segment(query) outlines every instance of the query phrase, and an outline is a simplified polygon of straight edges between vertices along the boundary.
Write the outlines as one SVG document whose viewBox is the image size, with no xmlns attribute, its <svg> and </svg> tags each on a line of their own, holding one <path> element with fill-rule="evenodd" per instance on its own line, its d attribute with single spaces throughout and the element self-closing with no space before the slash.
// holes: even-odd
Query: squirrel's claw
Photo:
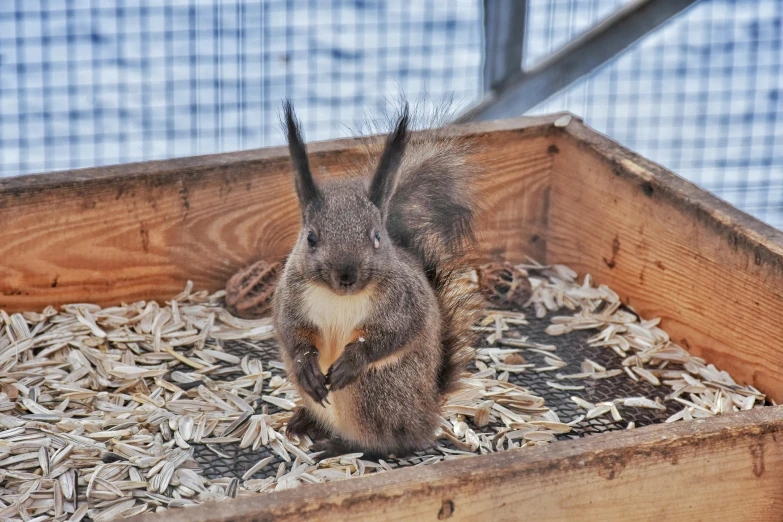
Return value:
<svg viewBox="0 0 783 522">
<path fill-rule="evenodd" d="M 364 365 L 354 357 L 347 356 L 347 351 L 342 356 L 335 361 L 328 371 L 326 377 L 330 385 L 330 390 L 335 391 L 343 388 L 354 382 L 360 375 Z"/>
<path fill-rule="evenodd" d="M 304 393 L 309 396 L 316 402 L 325 408 L 324 403 L 331 404 L 327 398 L 329 391 L 326 386 L 327 382 L 326 378 L 319 368 L 317 358 L 312 357 L 307 359 L 305 363 L 300 366 L 297 380 Z"/>
</svg>

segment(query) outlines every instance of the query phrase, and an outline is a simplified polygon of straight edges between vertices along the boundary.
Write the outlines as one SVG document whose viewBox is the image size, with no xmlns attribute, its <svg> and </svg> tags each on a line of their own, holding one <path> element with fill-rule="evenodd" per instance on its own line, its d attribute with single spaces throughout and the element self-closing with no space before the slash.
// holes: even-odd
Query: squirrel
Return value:
<svg viewBox="0 0 783 522">
<path fill-rule="evenodd" d="M 284 102 L 284 121 L 302 224 L 296 243 L 288 257 L 273 297 L 274 323 L 288 375 L 300 393 L 303 405 L 296 410 L 287 426 L 287 437 L 310 435 L 321 458 L 355 452 L 371 457 L 404 456 L 431 446 L 441 421 L 441 410 L 446 397 L 458 389 L 461 376 L 472 356 L 471 329 L 480 305 L 463 279 L 470 269 L 469 259 L 475 240 L 475 221 L 479 208 L 475 182 L 478 170 L 467 161 L 467 146 L 458 139 L 432 130 L 414 136 L 409 129 L 410 113 L 406 102 L 379 156 L 368 155 L 371 175 L 317 183 L 311 172 L 300 125 L 289 100 Z"/>
</svg>

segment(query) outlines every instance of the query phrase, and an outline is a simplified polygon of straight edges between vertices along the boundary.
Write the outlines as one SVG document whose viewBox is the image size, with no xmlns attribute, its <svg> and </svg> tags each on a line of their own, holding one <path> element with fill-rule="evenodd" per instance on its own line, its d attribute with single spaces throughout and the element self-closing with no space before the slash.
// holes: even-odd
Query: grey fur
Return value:
<svg viewBox="0 0 783 522">
<path fill-rule="evenodd" d="M 288 434 L 327 432 L 331 437 L 324 447 L 329 454 L 357 450 L 373 456 L 404 455 L 432 444 L 445 395 L 453 391 L 469 357 L 469 330 L 476 308 L 472 293 L 463 290 L 455 280 L 468 266 L 466 258 L 472 243 L 476 196 L 473 187 L 476 171 L 466 163 L 464 147 L 433 134 L 411 138 L 407 130 L 408 118 L 406 109 L 385 144 L 372 180 L 362 177 L 325 183 L 299 193 L 303 224 L 274 296 L 274 319 L 288 373 L 304 398 L 304 405 L 289 423 Z M 350 342 L 324 376 L 319 365 L 315 339 L 321 334 L 307 315 L 303 292 L 313 284 L 328 288 L 337 296 L 371 290 L 371 310 L 360 328 L 364 341 Z M 340 421 L 329 424 L 319 420 L 319 410 L 330 401 L 341 410 Z M 309 170 L 303 172 L 301 159 L 293 158 L 296 187 L 308 184 Z M 302 140 L 298 128 L 289 128 L 288 135 Z M 313 193 L 318 194 L 318 205 L 311 205 Z M 297 124 L 291 109 L 288 121 Z M 374 241 L 376 231 L 381 239 L 377 246 Z M 353 276 L 346 285 L 349 266 Z"/>
</svg>

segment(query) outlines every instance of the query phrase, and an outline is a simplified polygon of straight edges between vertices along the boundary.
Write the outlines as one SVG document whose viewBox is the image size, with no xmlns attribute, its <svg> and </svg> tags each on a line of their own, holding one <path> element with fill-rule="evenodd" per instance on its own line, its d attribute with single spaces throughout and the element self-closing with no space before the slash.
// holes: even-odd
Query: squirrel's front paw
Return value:
<svg viewBox="0 0 783 522">
<path fill-rule="evenodd" d="M 345 387 L 352 383 L 359 377 L 366 367 L 364 360 L 348 348 L 352 345 L 348 345 L 342 356 L 335 361 L 327 373 L 327 379 L 330 385 L 330 390 L 335 391 Z"/>
<path fill-rule="evenodd" d="M 326 377 L 322 372 L 318 364 L 318 358 L 310 355 L 305 355 L 306 359 L 301 361 L 297 369 L 297 381 L 305 394 L 309 396 L 316 402 L 324 406 L 324 402 L 330 404 L 327 398 L 329 391 L 326 386 L 327 381 Z"/>
</svg>

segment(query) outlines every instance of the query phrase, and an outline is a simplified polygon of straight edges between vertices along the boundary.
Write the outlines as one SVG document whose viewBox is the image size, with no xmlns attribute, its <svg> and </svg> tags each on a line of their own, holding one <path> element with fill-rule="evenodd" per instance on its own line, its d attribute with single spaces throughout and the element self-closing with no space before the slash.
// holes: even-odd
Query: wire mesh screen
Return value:
<svg viewBox="0 0 783 522">
<path fill-rule="evenodd" d="M 385 112 L 387 101 L 403 94 L 426 105 L 440 105 L 452 97 L 455 105 L 470 103 L 480 95 L 482 46 L 481 5 L 479 1 L 296 0 L 3 0 L 0 4 L 0 176 L 255 148 L 282 143 L 277 116 L 282 98 L 290 96 L 301 116 L 308 139 L 326 139 L 350 134 L 343 126 Z"/>
<path fill-rule="evenodd" d="M 643 155 L 690 179 L 742 209 L 777 227 L 783 227 L 783 117 L 783 26 L 783 2 L 779 0 L 702 0 L 680 16 L 627 50 L 611 63 L 535 109 L 535 113 L 568 110 L 585 118 L 586 123 Z M 553 16 L 549 20 L 555 34 L 571 31 L 574 24 L 566 17 Z M 550 11 L 559 12 L 552 4 L 571 5 L 569 1 L 548 2 Z"/>
<path fill-rule="evenodd" d="M 523 62 L 523 66 L 528 69 L 534 66 L 543 59 L 564 46 L 576 37 L 593 27 L 624 6 L 628 4 L 633 0 L 528 0 L 528 13 Z"/>
<path fill-rule="evenodd" d="M 291 96 L 302 118 L 307 140 L 346 136 L 366 118 L 383 114 L 400 93 L 431 107 L 453 97 L 456 106 L 469 104 L 480 96 L 482 54 L 482 0 L 324 0 L 9 0 L 0 2 L 0 176 L 229 151 L 281 144 L 277 113 L 282 97 Z M 664 165 L 775 226 L 783 227 L 783 156 L 775 145 L 783 136 L 780 120 L 783 55 L 783 0 L 704 0 L 620 55 L 617 59 L 531 111 L 538 113 L 568 110 L 584 117 L 587 123 L 645 156 Z M 626 0 L 529 0 L 524 66 L 529 67 L 630 2 Z"/>
</svg>

